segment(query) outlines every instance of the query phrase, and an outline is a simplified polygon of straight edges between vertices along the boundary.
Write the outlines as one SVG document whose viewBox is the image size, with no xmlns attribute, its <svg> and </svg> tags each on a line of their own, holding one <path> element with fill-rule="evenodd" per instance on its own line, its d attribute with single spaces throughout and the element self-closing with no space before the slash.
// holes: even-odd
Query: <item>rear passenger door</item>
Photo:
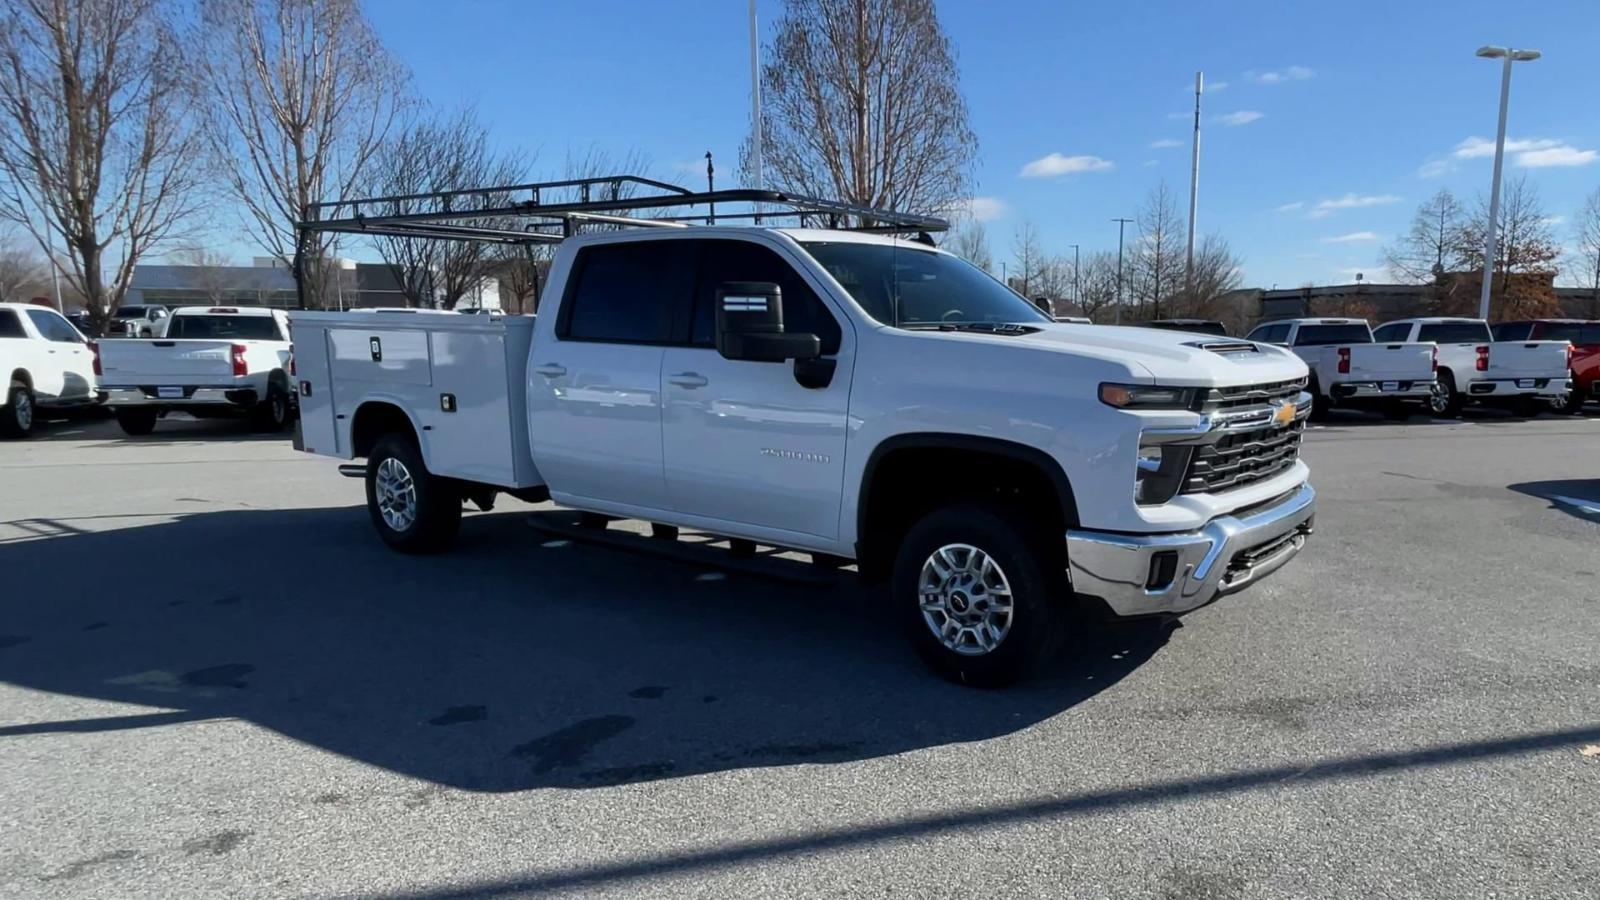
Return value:
<svg viewBox="0 0 1600 900">
<path fill-rule="evenodd" d="M 853 366 L 854 337 L 843 316 L 824 300 L 821 285 L 796 266 L 788 249 L 733 238 L 698 241 L 702 246 L 687 344 L 667 348 L 663 364 L 663 449 L 668 493 L 674 510 L 691 516 L 747 526 L 734 531 L 751 535 L 750 525 L 770 532 L 770 540 L 783 541 L 786 535 L 807 535 L 831 541 L 837 538 L 845 452 L 847 412 Z M 834 361 L 834 372 L 826 386 L 806 387 L 797 381 L 794 362 L 759 362 L 724 359 L 715 348 L 713 306 L 718 286 L 728 282 L 771 282 L 780 286 L 786 332 L 815 334 L 821 339 L 823 357 Z"/>
<path fill-rule="evenodd" d="M 530 359 L 529 386 L 530 439 L 538 467 L 557 500 L 582 505 L 660 509 L 668 507 L 662 457 L 661 408 L 661 369 L 664 349 L 679 325 L 673 313 L 684 307 L 694 274 L 694 255 L 681 240 L 647 240 L 600 243 L 578 249 L 549 340 L 536 340 Z"/>
<path fill-rule="evenodd" d="M 29 309 L 27 314 L 44 340 L 45 360 L 41 368 L 46 374 L 45 379 L 35 372 L 35 392 L 43 398 L 47 396 L 62 401 L 79 402 L 88 400 L 95 389 L 95 376 L 93 370 L 93 355 L 82 336 L 65 318 L 53 311 L 42 309 Z M 41 386 L 46 378 L 51 386 L 47 389 Z"/>
</svg>

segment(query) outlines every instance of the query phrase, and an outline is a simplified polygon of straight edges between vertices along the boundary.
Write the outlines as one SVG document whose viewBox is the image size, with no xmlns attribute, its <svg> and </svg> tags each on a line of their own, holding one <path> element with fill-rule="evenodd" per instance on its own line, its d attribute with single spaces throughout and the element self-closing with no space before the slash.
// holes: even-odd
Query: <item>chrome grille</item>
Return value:
<svg viewBox="0 0 1600 900">
<path fill-rule="evenodd" d="M 1275 405 L 1284 400 L 1293 401 L 1306 387 L 1307 379 L 1301 378 L 1295 380 L 1229 387 L 1211 388 L 1201 399 L 1201 412 L 1255 405 Z"/>
<path fill-rule="evenodd" d="M 1259 428 L 1222 434 L 1215 442 L 1196 446 L 1185 473 L 1180 493 L 1209 493 L 1226 491 L 1270 478 L 1292 467 L 1297 460 L 1305 424 L 1298 420 L 1284 426 L 1268 424 Z M 1202 411 L 1230 410 L 1251 407 L 1276 408 L 1284 402 L 1294 402 L 1305 388 L 1306 379 L 1211 389 L 1202 401 Z"/>
</svg>

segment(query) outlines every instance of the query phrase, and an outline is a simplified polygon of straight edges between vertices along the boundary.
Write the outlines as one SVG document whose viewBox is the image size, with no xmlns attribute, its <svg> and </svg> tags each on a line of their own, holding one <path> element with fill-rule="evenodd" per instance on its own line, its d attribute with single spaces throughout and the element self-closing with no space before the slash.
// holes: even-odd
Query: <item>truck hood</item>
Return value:
<svg viewBox="0 0 1600 900">
<path fill-rule="evenodd" d="M 1048 323 L 1035 333 L 1013 336 L 998 336 L 966 331 L 957 333 L 986 341 L 1003 341 L 1038 349 L 1089 356 L 1126 365 L 1135 372 L 1143 368 L 1153 383 L 1181 386 L 1228 386 L 1290 380 L 1307 376 L 1309 370 L 1299 358 L 1281 348 L 1211 335 L 1148 328 Z"/>
</svg>

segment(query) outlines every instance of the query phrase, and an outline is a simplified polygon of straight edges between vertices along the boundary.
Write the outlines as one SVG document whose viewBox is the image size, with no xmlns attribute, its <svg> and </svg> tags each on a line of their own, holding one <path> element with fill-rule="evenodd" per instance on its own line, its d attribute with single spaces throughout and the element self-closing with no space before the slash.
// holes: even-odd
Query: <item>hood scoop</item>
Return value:
<svg viewBox="0 0 1600 900">
<path fill-rule="evenodd" d="M 1225 341 L 1199 341 L 1187 343 L 1188 346 L 1226 356 L 1245 354 L 1252 354 L 1260 352 L 1258 347 L 1252 342 L 1237 340 L 1227 340 Z"/>
</svg>

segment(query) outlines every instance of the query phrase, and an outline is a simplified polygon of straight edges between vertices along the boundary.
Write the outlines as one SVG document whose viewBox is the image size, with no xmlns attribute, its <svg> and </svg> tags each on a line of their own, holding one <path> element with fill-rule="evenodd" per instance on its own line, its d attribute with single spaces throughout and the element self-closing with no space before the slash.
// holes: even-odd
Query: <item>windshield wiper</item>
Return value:
<svg viewBox="0 0 1600 900">
<path fill-rule="evenodd" d="M 965 331 L 1009 335 L 1031 334 L 1039 330 L 1036 326 L 1021 323 L 967 322 L 914 322 L 902 323 L 899 327 L 909 330 Z"/>
</svg>

